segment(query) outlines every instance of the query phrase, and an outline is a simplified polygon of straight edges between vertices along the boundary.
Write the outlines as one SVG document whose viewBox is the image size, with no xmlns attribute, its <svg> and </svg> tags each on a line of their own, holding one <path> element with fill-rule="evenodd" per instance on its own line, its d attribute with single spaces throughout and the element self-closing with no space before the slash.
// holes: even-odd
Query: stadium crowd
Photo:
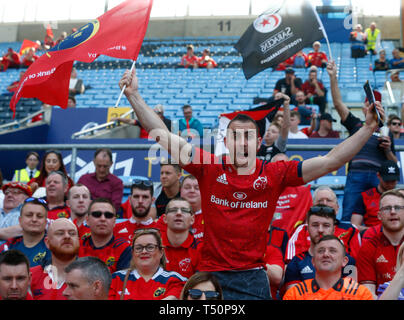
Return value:
<svg viewBox="0 0 404 320">
<path fill-rule="evenodd" d="M 363 102 L 364 122 L 354 115 L 342 101 L 336 74 L 336 66 L 321 50 L 317 41 L 308 57 L 301 51 L 284 63 L 285 77 L 276 84 L 272 100 L 283 100 L 281 107 L 262 136 L 255 120 L 242 112 L 228 123 L 225 142 L 230 154 L 218 157 L 194 146 L 177 134 L 170 132 L 160 115 L 163 105 L 153 112 L 137 91 L 142 82 L 136 77 L 136 70 L 126 71 L 119 83 L 144 130 L 170 153 L 171 159 L 160 163 L 160 181 L 157 185 L 148 179 L 136 179 L 131 185 L 128 199 L 123 202 L 124 183 L 109 170 L 114 162 L 109 148 L 95 150 L 93 159 L 95 172 L 83 175 L 74 182 L 67 173 L 60 152 L 49 149 L 40 160 L 37 152 L 32 151 L 26 155 L 26 168 L 16 170 L 12 181 L 4 184 L 0 218 L 0 299 L 53 300 L 115 300 L 208 299 L 347 300 L 404 299 L 404 190 L 396 187 L 401 177 L 394 146 L 394 139 L 400 139 L 402 122 L 398 114 L 388 118 L 387 133 L 379 129 L 375 109 L 386 119 L 379 92 L 375 92 L 376 103 Z M 325 155 L 302 161 L 290 161 L 285 154 L 288 139 L 305 138 L 339 138 L 339 132 L 333 130 L 332 125 L 336 120 L 326 110 L 326 88 L 316 76 L 320 67 L 328 73 L 333 104 L 350 136 Z M 337 196 L 331 187 L 324 185 L 311 192 L 309 183 L 350 162 L 341 219 L 337 219 L 340 208 Z M 209 51 L 204 51 L 202 58 L 196 58 L 191 44 L 180 63 L 184 67 L 216 67 Z M 184 109 L 184 130 L 189 130 L 193 108 L 187 104 Z M 309 78 L 305 82 L 294 76 L 294 68 L 309 68 Z M 318 113 L 305 104 L 318 105 Z M 377 54 L 375 47 L 367 47 L 372 54 Z M 6 63 L 0 68 L 4 71 L 12 65 Z M 304 120 L 309 126 L 302 129 L 300 125 Z M 191 116 L 185 116 L 190 108 Z"/>
</svg>

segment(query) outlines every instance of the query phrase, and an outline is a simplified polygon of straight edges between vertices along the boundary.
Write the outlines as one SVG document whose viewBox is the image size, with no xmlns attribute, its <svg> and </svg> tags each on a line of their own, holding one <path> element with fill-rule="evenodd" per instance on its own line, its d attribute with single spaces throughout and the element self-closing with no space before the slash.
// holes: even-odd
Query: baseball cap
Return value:
<svg viewBox="0 0 404 320">
<path fill-rule="evenodd" d="M 400 180 L 400 175 L 399 168 L 396 162 L 391 160 L 387 160 L 382 163 L 382 164 L 378 172 L 379 172 L 381 176 L 384 181 L 391 181 Z"/>
<path fill-rule="evenodd" d="M 285 69 L 285 73 L 288 74 L 293 74 L 296 72 L 292 69 L 294 68 L 289 67 Z"/>
<path fill-rule="evenodd" d="M 26 184 L 19 182 L 10 182 L 2 186 L 2 189 L 4 193 L 8 188 L 18 188 L 24 192 L 30 197 L 32 196 L 32 191 L 30 186 Z"/>
<path fill-rule="evenodd" d="M 332 117 L 329 113 L 325 113 L 321 114 L 319 121 L 320 120 L 327 120 L 331 122 L 335 122 L 337 121 L 333 118 Z"/>
<path fill-rule="evenodd" d="M 376 100 L 376 101 L 381 102 L 382 98 L 382 96 L 380 92 L 376 90 L 373 90 L 374 96 Z M 369 101 L 367 100 L 369 99 L 365 98 L 365 102 Z"/>
</svg>

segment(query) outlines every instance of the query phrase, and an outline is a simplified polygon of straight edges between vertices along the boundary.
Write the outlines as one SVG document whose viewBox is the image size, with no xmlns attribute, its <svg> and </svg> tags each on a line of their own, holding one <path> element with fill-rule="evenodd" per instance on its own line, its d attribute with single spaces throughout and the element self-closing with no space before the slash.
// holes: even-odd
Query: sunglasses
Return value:
<svg viewBox="0 0 404 320">
<path fill-rule="evenodd" d="M 392 122 L 391 125 L 395 126 L 399 126 L 402 124 L 399 122 Z"/>
<path fill-rule="evenodd" d="M 310 211 L 313 213 L 317 213 L 322 212 L 326 214 L 330 214 L 335 213 L 334 209 L 330 207 L 326 206 L 322 207 L 318 206 L 314 206 L 310 208 Z"/>
<path fill-rule="evenodd" d="M 103 214 L 106 219 L 111 219 L 115 217 L 116 216 L 115 213 L 109 212 L 93 211 L 94 212 L 90 212 L 90 215 L 96 218 L 100 218 Z"/>
<path fill-rule="evenodd" d="M 30 197 L 26 199 L 25 198 L 24 203 L 29 203 L 41 205 L 47 209 L 48 211 L 47 202 L 47 201 L 41 198 Z"/>
<path fill-rule="evenodd" d="M 206 300 L 217 300 L 219 296 L 219 292 L 215 291 L 204 291 L 197 289 L 189 289 L 188 292 L 189 295 L 192 299 L 197 300 L 201 298 L 203 293 L 204 295 L 205 293 Z"/>
<path fill-rule="evenodd" d="M 149 187 L 153 186 L 153 182 L 149 180 L 135 179 L 132 184 L 137 186 L 144 185 L 145 187 Z"/>
<path fill-rule="evenodd" d="M 192 214 L 192 213 L 191 209 L 184 207 L 173 207 L 165 210 L 167 214 L 172 213 L 177 213 L 179 211 L 184 214 Z"/>
</svg>

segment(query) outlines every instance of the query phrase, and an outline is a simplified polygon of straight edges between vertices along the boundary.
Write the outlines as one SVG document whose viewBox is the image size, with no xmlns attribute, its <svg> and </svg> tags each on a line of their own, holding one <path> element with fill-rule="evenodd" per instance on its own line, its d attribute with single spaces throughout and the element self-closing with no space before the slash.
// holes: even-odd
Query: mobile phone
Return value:
<svg viewBox="0 0 404 320">
<path fill-rule="evenodd" d="M 364 86 L 364 90 L 369 104 L 374 104 L 376 100 L 374 96 L 373 90 L 368 80 L 367 80 Z M 374 106 L 374 110 L 376 113 L 378 121 L 378 126 L 381 127 L 384 125 L 381 119 L 381 117 L 379 111 Z"/>
</svg>

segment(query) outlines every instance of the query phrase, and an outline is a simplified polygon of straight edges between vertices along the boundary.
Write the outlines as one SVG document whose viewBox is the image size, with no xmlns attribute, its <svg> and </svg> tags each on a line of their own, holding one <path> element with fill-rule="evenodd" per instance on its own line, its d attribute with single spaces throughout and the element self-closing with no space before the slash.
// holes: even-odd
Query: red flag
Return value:
<svg viewBox="0 0 404 320">
<path fill-rule="evenodd" d="M 50 24 L 48 24 L 46 30 L 46 35 L 53 39 L 54 37 L 54 35 Z"/>
<path fill-rule="evenodd" d="M 34 48 L 36 49 L 40 46 L 37 43 L 27 39 L 24 39 L 20 49 L 19 53 L 21 56 L 27 53 L 30 48 Z"/>
<path fill-rule="evenodd" d="M 10 102 L 10 108 L 15 113 L 15 107 L 21 97 L 36 98 L 45 103 L 66 108 L 68 99 L 70 75 L 74 60 L 91 63 L 100 55 L 105 55 L 117 58 L 136 60 L 138 55 L 146 32 L 153 0 L 127 0 L 96 19 L 80 28 L 57 45 L 45 53 L 28 68 L 20 84 Z"/>
</svg>

